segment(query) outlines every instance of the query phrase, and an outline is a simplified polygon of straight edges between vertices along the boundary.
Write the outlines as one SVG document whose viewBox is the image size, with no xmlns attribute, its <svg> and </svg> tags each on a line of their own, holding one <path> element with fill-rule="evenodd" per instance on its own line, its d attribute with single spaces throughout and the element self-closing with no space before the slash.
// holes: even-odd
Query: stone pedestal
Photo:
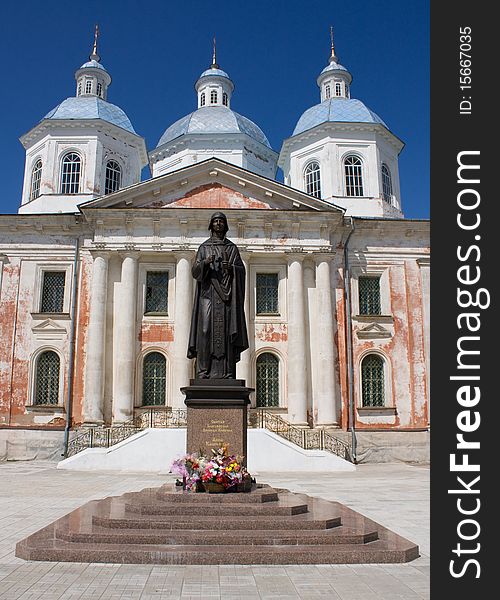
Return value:
<svg viewBox="0 0 500 600">
<path fill-rule="evenodd" d="M 235 454 L 244 456 L 246 465 L 247 447 L 247 407 L 250 402 L 249 395 L 254 389 L 246 387 L 244 380 L 218 379 L 196 379 L 190 381 L 190 385 L 180 389 L 186 397 L 185 402 L 187 408 L 187 453 L 198 452 L 207 456 L 211 456 L 211 449 L 216 450 L 223 446 L 227 446 L 229 454 Z"/>
</svg>

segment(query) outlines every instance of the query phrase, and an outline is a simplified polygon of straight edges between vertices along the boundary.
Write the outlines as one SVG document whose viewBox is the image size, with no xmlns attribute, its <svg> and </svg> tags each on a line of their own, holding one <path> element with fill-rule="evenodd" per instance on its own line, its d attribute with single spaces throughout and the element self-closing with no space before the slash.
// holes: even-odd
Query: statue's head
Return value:
<svg viewBox="0 0 500 600">
<path fill-rule="evenodd" d="M 224 213 L 220 212 L 216 212 L 211 216 L 210 223 L 208 229 L 213 232 L 213 224 L 216 219 L 222 220 L 224 224 L 225 227 L 224 232 L 224 236 L 227 232 L 229 228 L 228 226 L 227 219 Z"/>
</svg>

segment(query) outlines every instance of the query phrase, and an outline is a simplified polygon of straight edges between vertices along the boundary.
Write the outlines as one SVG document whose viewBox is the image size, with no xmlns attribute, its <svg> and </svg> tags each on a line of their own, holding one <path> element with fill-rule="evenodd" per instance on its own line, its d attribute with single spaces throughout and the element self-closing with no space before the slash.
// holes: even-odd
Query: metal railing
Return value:
<svg viewBox="0 0 500 600">
<path fill-rule="evenodd" d="M 173 409 L 166 407 L 154 406 L 138 409 L 134 415 L 134 419 L 125 423 L 109 427 L 103 426 L 89 426 L 79 427 L 69 442 L 66 457 L 72 456 L 88 448 L 108 448 L 147 428 L 176 428 L 185 427 L 187 423 L 187 409 Z"/>
<path fill-rule="evenodd" d="M 154 406 L 137 409 L 133 420 L 122 424 L 109 427 L 101 426 L 90 426 L 77 428 L 73 437 L 69 442 L 66 457 L 72 456 L 88 448 L 108 448 L 147 428 L 179 428 L 187 426 L 187 409 L 174 409 L 167 407 Z M 262 409 L 250 412 L 248 426 L 264 428 L 304 449 L 326 450 L 344 459 L 353 462 L 349 445 L 336 437 L 329 430 L 319 429 L 302 428 L 291 424 L 280 416 Z"/>
<path fill-rule="evenodd" d="M 279 436 L 304 449 L 310 449 L 325 450 L 351 462 L 352 458 L 350 448 L 348 444 L 334 436 L 329 430 L 304 428 L 291 424 L 280 416 L 261 409 L 254 412 L 250 415 L 249 426 L 264 428 L 279 435 Z"/>
</svg>

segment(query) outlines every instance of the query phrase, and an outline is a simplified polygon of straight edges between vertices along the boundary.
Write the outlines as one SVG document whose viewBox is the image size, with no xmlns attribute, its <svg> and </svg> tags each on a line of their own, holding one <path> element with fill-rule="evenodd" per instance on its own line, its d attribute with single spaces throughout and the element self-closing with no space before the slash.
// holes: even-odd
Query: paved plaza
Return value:
<svg viewBox="0 0 500 600">
<path fill-rule="evenodd" d="M 161 485 L 174 477 L 164 474 L 131 474 L 75 472 L 56 470 L 55 463 L 42 461 L 0 463 L 0 600 L 152 599 L 221 599 L 226 600 L 257 599 L 402 600 L 429 599 L 429 468 L 402 464 L 361 465 L 353 472 L 330 474 L 278 473 L 259 473 L 258 480 L 273 486 L 341 502 L 420 545 L 421 557 L 407 564 L 395 565 L 213 566 L 171 566 L 33 562 L 25 561 L 14 557 L 15 543 L 90 500 Z"/>
</svg>

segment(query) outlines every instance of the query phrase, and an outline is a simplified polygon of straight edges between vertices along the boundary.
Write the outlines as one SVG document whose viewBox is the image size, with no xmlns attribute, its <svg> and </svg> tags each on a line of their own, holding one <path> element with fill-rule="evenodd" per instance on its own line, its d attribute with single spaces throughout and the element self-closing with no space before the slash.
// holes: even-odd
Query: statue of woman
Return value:
<svg viewBox="0 0 500 600">
<path fill-rule="evenodd" d="M 225 237 L 228 227 L 226 215 L 218 211 L 212 215 L 209 226 L 211 237 L 200 245 L 191 273 L 197 282 L 192 317 L 187 358 L 196 358 L 196 379 L 236 379 L 236 364 L 240 359 L 241 352 L 248 348 L 248 341 L 244 310 L 245 286 L 245 269 L 236 245 Z"/>
</svg>

